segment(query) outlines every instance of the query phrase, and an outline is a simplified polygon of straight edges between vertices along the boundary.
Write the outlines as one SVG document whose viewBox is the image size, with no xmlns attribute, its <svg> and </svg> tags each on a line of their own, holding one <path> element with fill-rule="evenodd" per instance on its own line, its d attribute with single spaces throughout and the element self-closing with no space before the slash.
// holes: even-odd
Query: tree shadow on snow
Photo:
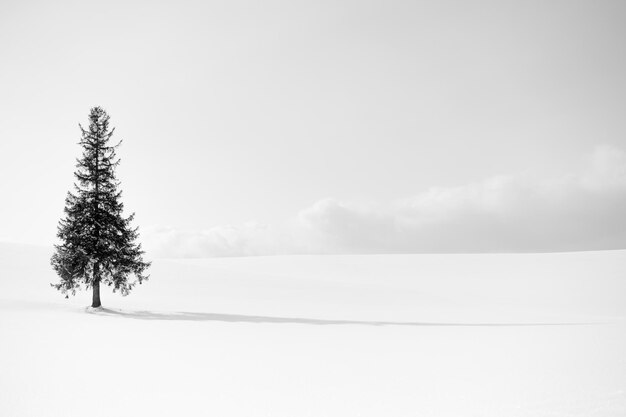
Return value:
<svg viewBox="0 0 626 417">
<path fill-rule="evenodd" d="M 266 323 L 320 325 L 355 325 L 378 326 L 435 326 L 442 327 L 446 326 L 453 327 L 499 327 L 532 326 L 554 326 L 598 324 L 596 323 L 465 323 L 443 322 L 406 322 L 384 321 L 340 320 L 291 317 L 280 317 L 249 315 L 190 312 L 163 312 L 141 311 L 126 311 L 102 308 L 93 313 L 133 319 L 146 320 L 189 321 L 203 321 L 245 323 Z"/>
</svg>

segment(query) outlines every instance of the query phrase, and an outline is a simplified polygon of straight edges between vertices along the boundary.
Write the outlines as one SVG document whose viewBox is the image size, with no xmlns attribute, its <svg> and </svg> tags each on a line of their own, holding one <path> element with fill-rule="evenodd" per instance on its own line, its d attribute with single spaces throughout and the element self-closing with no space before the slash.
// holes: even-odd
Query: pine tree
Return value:
<svg viewBox="0 0 626 417">
<path fill-rule="evenodd" d="M 127 295 L 137 282 L 141 283 L 149 277 L 144 274 L 151 263 L 143 261 L 143 252 L 140 244 L 136 243 L 139 229 L 130 227 L 135 213 L 123 218 L 123 205 L 120 201 L 121 193 L 118 189 L 120 184 L 115 175 L 115 169 L 120 164 L 115 152 L 121 142 L 113 146 L 108 145 L 115 129 L 109 130 L 109 116 L 101 107 L 91 108 L 89 117 L 90 127 L 86 130 L 79 124 L 82 134 L 80 144 L 83 148 L 82 157 L 77 160 L 75 176 L 78 182 L 74 184 L 75 193 L 69 192 L 65 201 L 64 218 L 59 222 L 57 235 L 62 244 L 55 245 L 55 251 L 51 259 L 51 264 L 60 278 L 60 282 L 52 286 L 68 297 L 68 293 L 75 294 L 82 284 L 93 290 L 92 307 L 100 307 L 100 283 L 112 286 L 114 292 L 119 291 L 123 295 Z"/>
</svg>

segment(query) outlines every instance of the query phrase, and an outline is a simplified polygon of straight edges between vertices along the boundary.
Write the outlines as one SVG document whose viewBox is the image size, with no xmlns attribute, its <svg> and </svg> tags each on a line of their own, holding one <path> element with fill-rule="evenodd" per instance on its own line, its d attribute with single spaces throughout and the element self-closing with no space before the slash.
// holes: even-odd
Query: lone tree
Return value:
<svg viewBox="0 0 626 417">
<path fill-rule="evenodd" d="M 119 164 L 115 150 L 122 142 L 110 147 L 109 141 L 115 130 L 109 130 L 109 116 L 101 107 L 91 108 L 89 116 L 89 127 L 86 131 L 79 123 L 82 134 L 80 144 L 83 148 L 82 157 L 77 160 L 75 175 L 78 182 L 74 184 L 75 192 L 69 192 L 65 202 L 65 217 L 59 221 L 57 236 L 63 242 L 55 247 L 55 251 L 50 262 L 60 278 L 60 282 L 52 286 L 68 297 L 68 293 L 75 294 L 82 284 L 93 290 L 92 307 L 101 307 L 100 282 L 112 287 L 114 292 L 119 291 L 126 296 L 137 283 L 149 278 L 144 273 L 151 263 L 143 261 L 141 245 L 135 242 L 138 236 L 138 229 L 130 226 L 135 214 L 123 218 L 123 205 L 120 201 L 121 193 L 117 188 L 120 184 L 115 175 L 115 169 Z M 131 275 L 136 279 L 130 280 Z"/>
</svg>

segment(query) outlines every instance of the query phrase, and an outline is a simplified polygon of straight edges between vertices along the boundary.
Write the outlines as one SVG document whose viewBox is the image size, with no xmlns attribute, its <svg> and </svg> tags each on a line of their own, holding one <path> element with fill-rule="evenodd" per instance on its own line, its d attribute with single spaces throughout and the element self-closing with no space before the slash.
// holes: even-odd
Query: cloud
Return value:
<svg viewBox="0 0 626 417">
<path fill-rule="evenodd" d="M 278 226 L 251 223 L 241 226 L 228 226 L 193 232 L 168 229 L 155 229 L 148 233 L 146 246 L 160 256 L 182 257 L 235 256 L 311 253 L 411 253 L 490 252 L 509 251 L 516 252 L 590 250 L 626 248 L 626 152 L 604 145 L 593 152 L 586 167 L 578 173 L 548 178 L 530 175 L 496 176 L 479 182 L 457 187 L 434 187 L 407 199 L 385 203 L 358 205 L 331 199 L 324 199 L 303 210 L 294 218 Z"/>
<path fill-rule="evenodd" d="M 281 242 L 281 233 L 271 226 L 251 222 L 240 226 L 221 226 L 199 231 L 181 230 L 165 227 L 153 228 L 146 230 L 145 247 L 157 257 L 172 257 L 176 258 L 205 257 L 248 256 L 278 254 L 289 246 Z"/>
</svg>

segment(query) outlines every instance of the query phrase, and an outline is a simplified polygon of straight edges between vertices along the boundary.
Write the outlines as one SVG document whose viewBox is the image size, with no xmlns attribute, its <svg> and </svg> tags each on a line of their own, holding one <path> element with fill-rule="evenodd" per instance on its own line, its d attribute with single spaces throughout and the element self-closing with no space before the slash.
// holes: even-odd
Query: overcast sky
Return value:
<svg viewBox="0 0 626 417">
<path fill-rule="evenodd" d="M 123 140 L 119 173 L 127 209 L 134 212 L 146 246 L 157 256 L 193 256 L 298 253 L 533 251 L 626 248 L 626 28 L 626 1 L 235 1 L 1 1 L 0 6 L 0 240 L 52 244 L 67 192 L 72 187 L 75 158 L 80 155 L 78 122 L 85 123 L 90 107 L 103 106 L 109 113 L 118 138 Z"/>
</svg>

